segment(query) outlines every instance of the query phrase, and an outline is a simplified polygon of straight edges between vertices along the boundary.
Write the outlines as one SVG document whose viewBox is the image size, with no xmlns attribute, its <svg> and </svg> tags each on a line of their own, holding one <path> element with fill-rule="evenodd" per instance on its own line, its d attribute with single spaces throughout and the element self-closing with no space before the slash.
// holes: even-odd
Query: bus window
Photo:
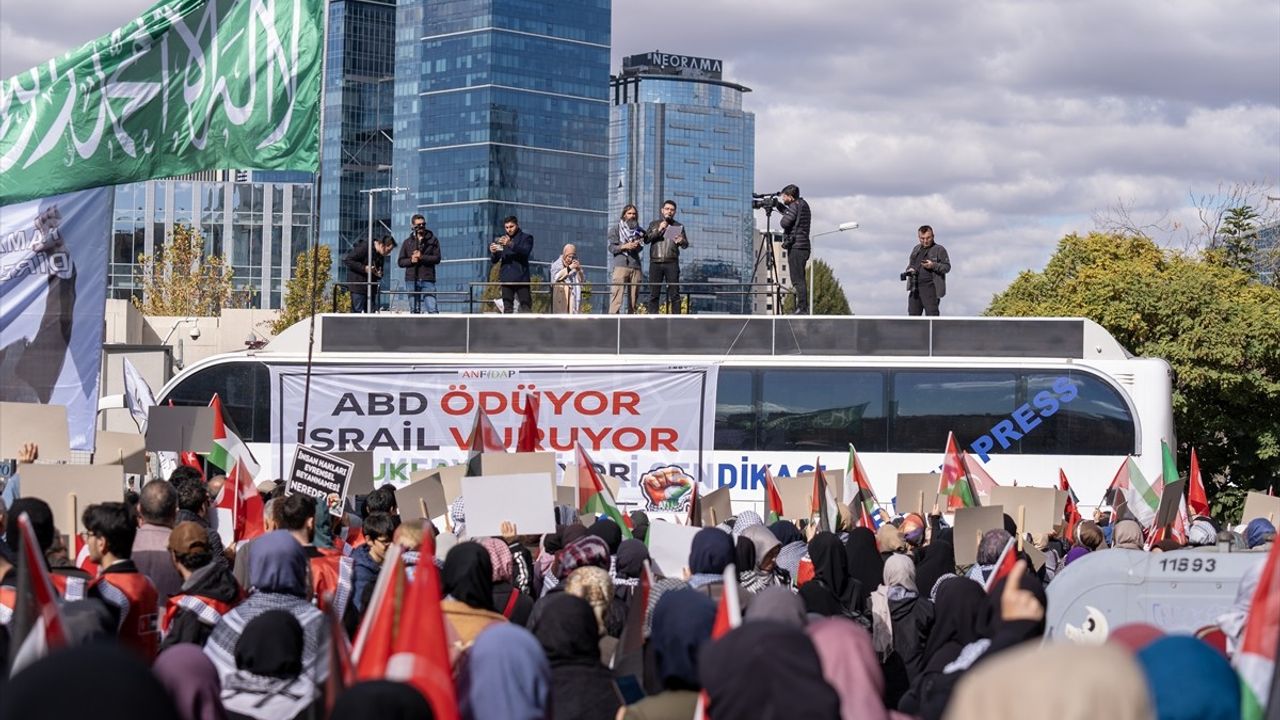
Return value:
<svg viewBox="0 0 1280 720">
<path fill-rule="evenodd" d="M 884 375 L 878 371 L 846 370 L 767 370 L 762 373 L 761 414 L 758 438 L 760 450 L 775 451 L 847 452 L 849 443 L 868 452 L 884 451 L 886 443 L 886 420 L 884 408 Z"/>
<path fill-rule="evenodd" d="M 715 449 L 737 451 L 754 450 L 756 445 L 755 437 L 756 421 L 753 382 L 753 372 L 749 370 L 739 370 L 721 369 L 718 374 L 715 425 Z"/>
<path fill-rule="evenodd" d="M 948 432 L 955 432 L 958 447 L 965 448 L 976 438 L 986 433 L 999 421 L 1007 418 L 1016 407 L 1017 388 L 1016 377 L 1012 372 L 948 370 L 944 371 L 898 371 L 894 373 L 893 386 L 894 411 L 890 452 L 944 452 Z"/>
<path fill-rule="evenodd" d="M 1113 388 L 1094 376 L 1076 371 L 1065 373 L 1043 374 L 1027 374 L 1024 402 L 1032 401 L 1039 392 L 1046 390 L 1056 395 L 1051 386 L 1063 375 L 1068 376 L 1079 394 L 1071 402 L 1061 404 L 1058 411 L 1050 417 L 1041 419 L 1042 424 L 1034 431 L 1025 435 L 1021 443 L 1021 452 L 1025 454 L 1106 455 L 1124 456 L 1136 452 L 1136 429 L 1132 416 L 1122 396 Z"/>
<path fill-rule="evenodd" d="M 270 442 L 270 372 L 261 362 L 234 361 L 213 365 L 196 372 L 176 386 L 160 402 L 173 401 L 175 405 L 207 406 L 216 392 L 219 396 L 225 409 L 245 442 Z"/>
</svg>

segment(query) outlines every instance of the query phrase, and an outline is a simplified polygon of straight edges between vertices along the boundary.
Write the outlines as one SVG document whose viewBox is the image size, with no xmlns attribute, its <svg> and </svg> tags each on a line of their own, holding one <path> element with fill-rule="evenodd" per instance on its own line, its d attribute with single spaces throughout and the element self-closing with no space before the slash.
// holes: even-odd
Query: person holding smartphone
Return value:
<svg viewBox="0 0 1280 720">
<path fill-rule="evenodd" d="M 552 283 L 552 314 L 576 314 L 581 312 L 581 293 L 583 274 L 574 244 L 566 244 L 562 250 L 562 254 L 552 264 L 550 268 Z"/>
<path fill-rule="evenodd" d="M 503 222 L 505 234 L 498 237 L 489 245 L 491 264 L 500 264 L 499 279 L 501 286 L 501 294 L 504 314 L 510 314 L 515 311 L 513 302 L 518 301 L 520 308 L 519 312 L 527 313 L 532 311 L 529 262 L 534 246 L 534 237 L 521 230 L 517 217 L 513 215 L 505 218 Z"/>
</svg>

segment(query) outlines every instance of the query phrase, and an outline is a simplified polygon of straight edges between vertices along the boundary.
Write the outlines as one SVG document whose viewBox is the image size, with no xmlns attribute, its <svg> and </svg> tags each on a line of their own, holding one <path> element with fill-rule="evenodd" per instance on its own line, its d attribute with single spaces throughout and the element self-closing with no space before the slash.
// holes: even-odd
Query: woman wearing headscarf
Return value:
<svg viewBox="0 0 1280 720">
<path fill-rule="evenodd" d="M 809 556 L 814 568 L 814 578 L 800 588 L 799 597 L 803 600 L 808 613 L 826 616 L 839 616 L 852 618 L 862 614 L 864 609 L 861 603 L 862 591 L 861 584 L 850 575 L 845 548 L 837 536 L 829 532 L 818 532 L 809 543 Z"/>
<path fill-rule="evenodd" d="M 459 667 L 457 685 L 460 716 L 464 720 L 487 720 L 494 717 L 509 720 L 548 720 L 551 716 L 552 671 L 547 657 L 537 639 L 525 629 L 508 624 L 495 624 L 480 633 Z"/>
<path fill-rule="evenodd" d="M 531 628 L 547 656 L 552 669 L 552 705 L 557 720 L 613 720 L 620 704 L 615 688 L 612 674 L 600 661 L 598 642 L 598 625 L 589 603 L 568 593 L 557 593 L 540 601 L 539 612 L 535 613 Z"/>
<path fill-rule="evenodd" d="M 792 522 L 787 520 L 780 520 L 769 526 L 769 530 L 781 542 L 781 547 L 778 553 L 776 564 L 780 572 L 785 574 L 784 580 L 789 585 L 797 576 L 800 563 L 807 552 L 807 545 L 804 536 Z"/>
<path fill-rule="evenodd" d="M 744 614 L 744 622 L 767 621 L 777 622 L 799 628 L 805 627 L 807 619 L 804 603 L 797 594 L 786 587 L 775 585 L 764 590 L 752 598 Z"/>
<path fill-rule="evenodd" d="M 820 658 L 824 677 L 840 698 L 840 720 L 886 720 L 903 716 L 886 709 L 883 699 L 885 681 L 869 635 L 865 629 L 850 621 L 840 618 L 826 618 L 809 625 L 806 630 Z"/>
<path fill-rule="evenodd" d="M 1000 528 L 996 528 L 986 531 L 981 537 L 976 553 L 976 563 L 968 570 L 967 577 L 980 583 L 986 583 L 1000 556 L 1012 536 L 1007 530 Z"/>
<path fill-rule="evenodd" d="M 574 571 L 565 582 L 564 592 L 586 600 L 591 607 L 597 621 L 600 657 L 603 662 L 607 663 L 612 659 L 617 642 L 617 638 L 607 634 L 607 617 L 613 594 L 612 582 L 607 571 L 597 567 L 583 567 Z"/>
<path fill-rule="evenodd" d="M 775 622 L 761 621 L 741 625 L 707 646 L 699 657 L 699 677 L 709 700 L 706 713 L 715 720 L 756 720 L 760 718 L 837 718 L 840 713 L 840 698 L 823 677 L 823 668 L 813 644 L 802 630 Z"/>
<path fill-rule="evenodd" d="M 718 600 L 723 592 L 723 574 L 725 569 L 734 562 L 736 553 L 733 540 L 730 534 L 715 528 L 704 528 L 694 535 L 691 547 L 688 568 L 691 574 L 687 581 L 690 588 L 703 591 L 711 596 L 713 600 Z"/>
<path fill-rule="evenodd" d="M 337 699 L 328 720 L 364 720 L 371 717 L 380 720 L 432 720 L 434 716 L 431 706 L 423 695 L 411 685 L 387 680 L 372 680 L 358 683 L 345 690 Z"/>
<path fill-rule="evenodd" d="M 259 615 L 247 623 L 235 647 L 235 672 L 223 678 L 222 702 L 231 720 L 301 720 L 317 710 L 323 699 L 315 683 L 303 673 L 304 631 L 294 616 L 285 611 L 273 610 Z"/>
<path fill-rule="evenodd" d="M 875 536 L 879 552 L 884 560 L 893 554 L 907 552 L 907 545 L 898 528 L 892 524 L 886 523 L 876 531 Z"/>
<path fill-rule="evenodd" d="M 886 681 L 885 703 L 894 708 L 914 679 L 920 675 L 925 665 L 925 648 L 934 620 L 933 603 L 919 596 L 915 581 L 915 564 L 907 554 L 889 556 L 885 563 L 884 584 L 872 595 L 873 631 L 881 634 L 888 628 L 890 637 L 888 644 L 877 640 L 876 647 L 892 647 L 884 657 L 882 665 Z M 888 623 L 882 620 L 887 615 Z"/>
<path fill-rule="evenodd" d="M 764 527 L 764 523 L 759 514 L 751 510 L 746 510 L 736 516 L 732 527 L 731 534 L 736 544 L 739 537 L 750 527 Z"/>
<path fill-rule="evenodd" d="M 251 593 L 244 601 L 221 617 L 205 645 L 205 652 L 213 662 L 225 687 L 228 675 L 236 671 L 236 647 L 247 624 L 261 614 L 272 610 L 283 610 L 294 616 L 303 628 L 303 676 L 320 685 L 327 679 L 329 670 L 328 646 L 330 631 L 323 613 L 311 604 L 308 598 L 311 585 L 308 578 L 309 564 L 304 549 L 287 530 L 276 530 L 253 539 L 253 552 L 250 557 L 250 577 Z"/>
<path fill-rule="evenodd" d="M 652 623 L 657 604 L 666 593 L 688 587 L 684 580 L 678 578 L 664 577 L 659 577 L 654 580 L 649 594 L 644 621 L 644 639 L 643 686 L 646 693 L 655 694 L 662 691 L 662 684 L 658 673 L 652 640 Z"/>
<path fill-rule="evenodd" d="M 1137 653 L 1136 657 L 1145 675 L 1156 710 L 1155 717 L 1159 720 L 1235 720 L 1241 716 L 1240 678 L 1222 655 L 1201 640 L 1187 636 L 1167 636 L 1154 641 Z"/>
<path fill-rule="evenodd" d="M 169 693 L 182 720 L 226 720 L 227 716 L 221 701 L 221 683 L 216 669 L 198 645 L 184 643 L 173 646 L 161 652 L 152 667 L 152 672 Z"/>
<path fill-rule="evenodd" d="M 1137 521 L 1130 519 L 1126 519 L 1115 523 L 1112 533 L 1112 549 L 1143 550 L 1143 534 L 1141 525 Z"/>
<path fill-rule="evenodd" d="M 851 530 L 845 542 L 849 572 L 859 583 L 863 597 L 862 602 L 864 606 L 868 603 L 870 593 L 878 587 L 883 577 L 883 559 L 879 552 L 875 533 L 868 528 L 860 527 Z"/>
<path fill-rule="evenodd" d="M 623 539 L 623 534 L 620 526 L 612 519 L 605 518 L 595 521 L 587 530 L 587 535 L 599 538 L 605 541 L 611 556 L 616 555 L 619 547 Z"/>
<path fill-rule="evenodd" d="M 152 675 L 138 654 L 113 641 L 98 642 L 56 650 L 25 667 L 9 680 L 0 694 L 0 718 L 24 720 L 57 720 L 87 718 L 98 720 L 183 720 L 161 682 Z"/>
<path fill-rule="evenodd" d="M 954 545 L 947 539 L 935 538 L 932 542 L 919 550 L 919 558 L 916 565 L 916 580 L 917 586 L 922 594 L 930 593 L 940 577 L 946 574 L 952 574 L 956 572 Z"/>
<path fill-rule="evenodd" d="M 650 641 L 653 648 L 653 657 L 662 690 L 635 704 L 626 707 L 622 717 L 631 720 L 659 720 L 672 717 L 693 718 L 699 690 L 698 659 L 703 646 L 709 641 L 716 614 L 716 604 L 703 594 L 689 590 L 677 590 L 665 594 L 654 609 L 653 630 Z"/>
<path fill-rule="evenodd" d="M 632 522 L 632 528 L 631 530 L 632 538 L 643 543 L 647 541 L 647 534 L 650 524 L 650 520 L 647 514 L 641 510 L 632 510 L 629 515 Z"/>
<path fill-rule="evenodd" d="M 1022 720 L 1035 715 L 1035 708 L 1043 709 L 1047 716 L 1067 718 L 1104 718 L 1108 720 L 1150 720 L 1153 715 L 1141 669 L 1131 656 L 1122 649 L 1107 645 L 1086 646 L 1063 644 L 1031 645 L 1010 650 L 977 666 L 960 681 L 945 716 L 950 720 Z M 1070 669 L 1069 682 L 1064 675 L 1064 669 Z"/>
<path fill-rule="evenodd" d="M 779 578 L 775 572 L 777 554 L 782 547 L 776 537 L 761 524 L 750 526 L 737 536 L 737 567 L 740 586 L 745 591 L 754 594 L 779 583 Z"/>
<path fill-rule="evenodd" d="M 934 623 L 923 652 L 924 668 L 911 682 L 909 689 L 896 705 L 899 709 L 908 713 L 919 713 L 921 697 L 929 692 L 929 686 L 960 653 L 965 647 L 986 635 L 988 597 L 982 586 L 966 578 L 958 578 L 954 581 L 944 583 L 939 587 L 934 607 Z"/>
<path fill-rule="evenodd" d="M 631 599 L 639 583 L 644 567 L 644 563 L 650 559 L 648 548 L 641 540 L 629 539 L 622 542 L 616 555 L 615 570 L 613 581 L 614 595 L 605 619 L 606 631 L 611 636 L 620 637 L 629 610 Z"/>
<path fill-rule="evenodd" d="M 441 575 L 442 588 L 445 594 L 442 610 L 446 621 L 453 630 L 456 637 L 454 651 L 459 652 L 469 648 L 481 631 L 493 624 L 506 622 L 506 618 L 494 610 L 493 569 L 488 550 L 481 544 L 474 542 L 461 542 L 449 551 Z"/>
<path fill-rule="evenodd" d="M 515 587 L 513 571 L 514 565 L 513 556 L 508 545 L 504 540 L 493 537 L 486 537 L 478 541 L 488 553 L 492 565 L 493 599 L 492 607 L 510 621 L 522 627 L 526 626 L 534 604 L 533 598 Z"/>
</svg>

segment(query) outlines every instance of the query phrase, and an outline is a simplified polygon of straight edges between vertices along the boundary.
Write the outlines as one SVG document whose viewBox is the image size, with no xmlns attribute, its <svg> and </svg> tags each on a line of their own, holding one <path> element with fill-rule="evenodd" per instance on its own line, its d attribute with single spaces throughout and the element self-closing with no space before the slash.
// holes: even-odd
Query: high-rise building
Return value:
<svg viewBox="0 0 1280 720">
<path fill-rule="evenodd" d="M 213 171 L 177 179 L 156 180 L 115 186 L 112 247 L 108 273 L 108 296 L 121 299 L 142 294 L 137 281 L 143 270 L 137 259 L 141 255 L 155 256 L 179 224 L 198 229 L 205 242 L 205 255 L 221 256 L 233 272 L 234 304 L 247 307 L 280 308 L 284 281 L 290 277 L 295 258 L 307 248 L 312 238 L 313 208 L 313 185 L 308 174 Z"/>
<path fill-rule="evenodd" d="M 565 243 L 575 243 L 590 280 L 606 280 L 606 197 L 609 107 L 610 0 L 567 0 L 537 4 L 516 0 L 402 0 L 398 3 L 393 178 L 407 190 L 395 198 L 392 225 L 404 232 L 413 214 L 421 213 L 440 240 L 444 260 L 436 271 L 441 310 L 466 310 L 469 291 L 479 300 L 483 292 L 470 284 L 489 279 L 488 245 L 501 231 L 502 218 L 513 214 L 535 239 L 534 276 L 543 275 Z M 402 273 L 394 272 L 392 289 L 403 287 Z M 608 293 L 594 293 L 597 306 Z"/>
<path fill-rule="evenodd" d="M 787 296 L 793 293 L 789 272 L 788 254 L 782 249 L 783 233 L 777 230 L 767 233 L 763 230 L 755 230 L 754 235 L 753 281 L 755 285 L 755 292 L 752 296 L 751 313 L 759 315 L 781 315 L 783 305 Z M 771 269 L 769 261 L 771 255 L 773 264 Z"/>
<path fill-rule="evenodd" d="M 677 217 L 686 227 L 691 246 L 681 253 L 681 280 L 695 312 L 752 312 L 753 299 L 749 289 L 753 279 L 754 222 L 751 207 L 754 177 L 754 114 L 742 110 L 742 98 L 749 88 L 723 80 L 721 60 L 655 52 L 625 57 L 620 74 L 613 77 L 610 123 L 609 207 L 611 220 L 617 218 L 625 204 L 637 205 L 642 225 L 658 217 L 662 202 L 672 198 L 679 206 Z"/>
</svg>

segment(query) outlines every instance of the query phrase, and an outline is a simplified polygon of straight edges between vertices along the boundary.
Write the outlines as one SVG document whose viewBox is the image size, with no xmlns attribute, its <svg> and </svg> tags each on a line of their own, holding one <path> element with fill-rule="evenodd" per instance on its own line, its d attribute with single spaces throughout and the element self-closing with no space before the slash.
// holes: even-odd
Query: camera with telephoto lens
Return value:
<svg viewBox="0 0 1280 720">
<path fill-rule="evenodd" d="M 916 289 L 918 278 L 917 272 L 914 268 L 910 268 L 900 274 L 900 281 L 905 281 L 907 284 L 907 292 L 912 292 Z"/>
<path fill-rule="evenodd" d="M 779 192 L 772 193 L 754 193 L 752 196 L 752 209 L 755 210 L 763 209 L 767 212 L 771 212 L 776 209 L 780 210 L 785 208 L 785 204 L 778 199 Z"/>
</svg>

